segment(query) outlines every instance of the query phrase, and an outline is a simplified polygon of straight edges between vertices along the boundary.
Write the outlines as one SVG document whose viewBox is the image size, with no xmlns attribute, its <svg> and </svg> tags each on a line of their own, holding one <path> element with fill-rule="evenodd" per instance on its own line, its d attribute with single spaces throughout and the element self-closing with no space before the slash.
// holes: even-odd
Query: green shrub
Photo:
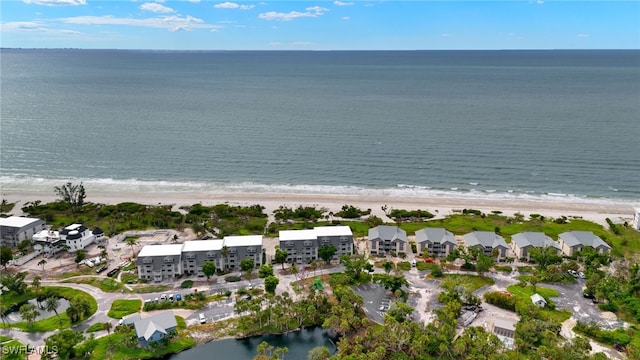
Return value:
<svg viewBox="0 0 640 360">
<path fill-rule="evenodd" d="M 487 303 L 491 304 L 504 309 L 516 312 L 516 301 L 515 297 L 507 295 L 503 293 L 493 291 L 495 292 L 488 292 L 484 294 L 484 298 Z"/>
<path fill-rule="evenodd" d="M 184 289 L 191 288 L 193 285 L 193 281 L 191 280 L 187 280 L 182 282 L 180 287 Z"/>
<path fill-rule="evenodd" d="M 431 273 L 432 276 L 438 278 L 442 277 L 443 275 L 442 269 L 438 266 L 436 266 L 432 268 Z"/>
<path fill-rule="evenodd" d="M 398 269 L 402 270 L 403 271 L 408 271 L 411 269 L 411 265 L 409 262 L 405 261 L 401 262 L 400 261 L 397 265 Z"/>
<path fill-rule="evenodd" d="M 241 277 L 237 276 L 227 276 L 226 278 L 225 276 L 225 281 L 228 282 L 237 282 L 241 280 Z"/>
</svg>

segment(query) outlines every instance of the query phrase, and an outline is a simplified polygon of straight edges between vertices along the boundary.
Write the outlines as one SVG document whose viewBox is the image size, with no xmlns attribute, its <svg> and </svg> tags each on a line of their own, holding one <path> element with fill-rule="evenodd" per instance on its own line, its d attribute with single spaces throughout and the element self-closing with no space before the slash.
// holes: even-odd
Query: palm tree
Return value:
<svg viewBox="0 0 640 360">
<path fill-rule="evenodd" d="M 47 260 L 45 259 L 41 259 L 37 264 L 38 266 L 42 266 L 42 270 L 44 274 L 45 271 L 45 265 L 47 264 Z"/>
<path fill-rule="evenodd" d="M 127 237 L 125 240 L 126 244 L 130 246 L 132 251 L 132 255 L 131 258 L 132 260 L 135 256 L 134 250 L 134 246 L 138 244 L 138 239 L 134 237 Z"/>
<path fill-rule="evenodd" d="M 8 308 L 6 305 L 0 302 L 0 319 L 2 322 L 2 323 L 6 325 L 6 320 L 7 316 L 6 315 Z"/>
<path fill-rule="evenodd" d="M 108 337 L 107 337 L 109 344 L 110 342 L 110 332 L 112 328 L 112 323 L 108 321 L 104 324 L 105 331 L 106 329 L 108 333 Z"/>
<path fill-rule="evenodd" d="M 59 305 L 59 299 L 54 296 L 50 296 L 46 298 L 45 303 L 45 310 L 48 312 L 54 312 L 60 321 L 61 321 L 60 317 L 57 311 L 57 309 Z"/>
<path fill-rule="evenodd" d="M 36 295 L 38 294 L 41 283 L 41 279 L 39 276 L 35 276 L 33 280 L 32 281 L 31 285 L 33 288 Z"/>
<path fill-rule="evenodd" d="M 228 267 L 227 264 L 227 259 L 229 254 L 229 250 L 227 246 L 226 245 L 221 248 L 221 255 L 223 256 L 224 260 L 223 269 L 225 269 Z"/>
<path fill-rule="evenodd" d="M 19 310 L 20 315 L 22 319 L 26 321 L 29 327 L 33 326 L 33 322 L 40 314 L 38 311 L 36 306 L 32 304 L 27 303 L 27 304 L 22 305 Z"/>
</svg>

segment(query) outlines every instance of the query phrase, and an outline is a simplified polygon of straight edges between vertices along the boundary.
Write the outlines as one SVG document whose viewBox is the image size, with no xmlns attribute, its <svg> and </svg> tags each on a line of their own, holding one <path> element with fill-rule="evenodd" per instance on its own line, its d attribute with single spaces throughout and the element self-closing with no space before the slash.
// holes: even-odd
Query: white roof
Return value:
<svg viewBox="0 0 640 360">
<path fill-rule="evenodd" d="M 306 229 L 304 230 L 283 230 L 279 232 L 279 240 L 282 241 L 308 240 L 313 240 L 317 239 L 317 234 L 315 230 L 311 229 Z"/>
<path fill-rule="evenodd" d="M 34 240 L 32 241 L 46 241 L 51 239 L 55 240 L 60 238 L 59 233 L 58 231 L 48 230 L 41 230 L 41 231 L 33 235 L 32 239 Z"/>
<path fill-rule="evenodd" d="M 537 293 L 534 294 L 530 296 L 532 297 L 530 297 L 533 303 L 537 303 L 541 301 L 542 302 L 546 304 L 547 303 L 545 299 L 540 295 Z"/>
<path fill-rule="evenodd" d="M 19 228 L 26 226 L 35 222 L 41 221 L 41 219 L 16 216 L 12 216 L 10 217 L 4 218 L 0 218 L 0 226 L 12 227 Z"/>
<path fill-rule="evenodd" d="M 315 227 L 314 230 L 318 237 L 323 236 L 352 236 L 352 232 L 350 226 L 324 226 L 320 227 Z"/>
<path fill-rule="evenodd" d="M 147 245 L 142 248 L 137 257 L 159 256 L 181 255 L 183 244 L 168 244 L 164 245 Z"/>
<path fill-rule="evenodd" d="M 185 241 L 183 245 L 182 252 L 202 251 L 213 251 L 222 249 L 224 240 L 220 239 L 213 239 L 211 240 L 201 240 Z"/>
<path fill-rule="evenodd" d="M 500 317 L 495 317 L 494 326 L 494 328 L 497 327 L 508 330 L 515 331 L 515 326 L 517 322 L 511 319 L 508 319 Z"/>
<path fill-rule="evenodd" d="M 74 230 L 82 226 L 82 224 L 79 224 L 75 223 L 70 225 L 64 228 L 67 230 Z"/>
<path fill-rule="evenodd" d="M 224 236 L 224 246 L 230 247 L 239 246 L 262 246 L 262 235 L 247 235 L 245 236 Z"/>
</svg>

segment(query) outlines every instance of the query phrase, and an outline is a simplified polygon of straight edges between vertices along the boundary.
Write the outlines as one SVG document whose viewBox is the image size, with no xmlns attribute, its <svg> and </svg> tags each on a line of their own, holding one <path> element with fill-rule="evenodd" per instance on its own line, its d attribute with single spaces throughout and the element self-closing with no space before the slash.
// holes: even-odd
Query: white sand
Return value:
<svg viewBox="0 0 640 360">
<path fill-rule="evenodd" d="M 509 200 L 503 199 L 436 198 L 403 198 L 384 196 L 362 196 L 315 194 L 280 194 L 246 193 L 239 194 L 182 192 L 178 193 L 120 192 L 92 192 L 89 189 L 86 201 L 95 203 L 116 204 L 122 202 L 134 202 L 151 205 L 174 205 L 176 209 L 180 206 L 198 203 L 205 205 L 213 205 L 226 202 L 231 205 L 248 205 L 259 204 L 265 207 L 267 214 L 271 215 L 273 211 L 282 205 L 290 207 L 305 206 L 316 206 L 323 207 L 335 213 L 345 204 L 353 205 L 361 209 L 371 209 L 373 214 L 389 221 L 380 207 L 386 205 L 390 208 L 412 210 L 421 209 L 430 211 L 440 217 L 452 214 L 453 210 L 468 208 L 476 209 L 488 213 L 495 210 L 500 210 L 506 215 L 520 213 L 526 216 L 536 213 L 549 217 L 576 216 L 605 225 L 607 217 L 616 222 L 631 221 L 634 213 L 633 204 L 578 202 Z M 26 202 L 38 200 L 48 203 L 57 199 L 53 192 L 47 193 L 42 192 L 26 193 L 3 191 L 3 198 L 11 202 L 17 202 L 13 215 L 21 215 L 20 209 Z"/>
</svg>

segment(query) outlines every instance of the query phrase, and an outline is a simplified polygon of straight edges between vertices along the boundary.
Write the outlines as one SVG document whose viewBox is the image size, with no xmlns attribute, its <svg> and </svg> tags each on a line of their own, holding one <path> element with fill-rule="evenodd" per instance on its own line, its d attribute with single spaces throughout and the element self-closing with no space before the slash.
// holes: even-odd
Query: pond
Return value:
<svg viewBox="0 0 640 360">
<path fill-rule="evenodd" d="M 38 311 L 40 314 L 36 317 L 35 321 L 37 321 L 51 317 L 56 315 L 55 311 L 49 312 L 45 310 L 46 303 L 44 300 L 40 303 L 34 298 L 24 303 L 24 304 L 28 303 L 36 306 Z M 20 315 L 19 310 L 19 306 L 16 306 L 14 310 L 7 313 L 5 317 L 6 321 L 9 323 L 21 322 L 24 321 Z M 69 301 L 64 298 L 58 298 L 59 304 L 56 310 L 60 314 L 64 313 L 69 306 Z"/>
<path fill-rule="evenodd" d="M 330 336 L 326 330 L 318 327 L 294 331 L 283 335 L 270 335 L 258 336 L 240 340 L 234 339 L 229 339 L 219 340 L 204 344 L 175 355 L 170 356 L 168 359 L 174 360 L 219 359 L 250 360 L 254 358 L 257 354 L 257 348 L 260 343 L 264 341 L 275 347 L 288 347 L 288 352 L 285 358 L 290 359 L 306 359 L 309 351 L 313 348 L 319 346 L 327 346 L 333 355 L 336 349 L 334 341 L 337 339 Z"/>
</svg>

